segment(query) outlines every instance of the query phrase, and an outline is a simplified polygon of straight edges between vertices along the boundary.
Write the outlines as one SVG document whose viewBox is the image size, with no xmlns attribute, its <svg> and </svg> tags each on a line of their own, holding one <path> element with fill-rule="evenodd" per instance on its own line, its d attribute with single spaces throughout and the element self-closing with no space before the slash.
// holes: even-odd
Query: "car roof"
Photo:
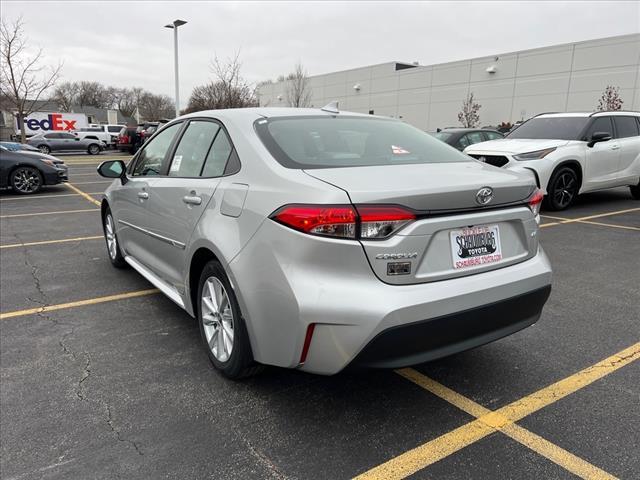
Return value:
<svg viewBox="0 0 640 480">
<path fill-rule="evenodd" d="M 499 133 L 497 130 L 490 128 L 446 128 L 442 130 L 441 129 L 441 133 L 464 133 L 478 131 L 489 131 Z"/>
<path fill-rule="evenodd" d="M 333 112 L 325 111 L 319 108 L 300 108 L 278 107 L 252 107 L 248 108 L 210 110 L 201 111 L 182 116 L 181 118 L 204 117 L 218 118 L 222 120 L 227 119 L 233 121 L 252 121 L 261 117 L 266 118 L 314 116 L 334 116 L 338 115 L 353 116 L 371 118 L 379 118 L 389 120 L 396 120 L 389 117 L 378 116 L 374 115 L 345 111 L 341 111 L 337 114 Z"/>
<path fill-rule="evenodd" d="M 615 111 L 610 111 L 588 112 L 560 112 L 546 113 L 538 115 L 533 118 L 543 118 L 576 117 L 596 117 L 605 115 L 607 116 L 611 115 L 616 116 L 640 116 L 640 112 L 634 111 L 628 111 L 619 110 Z"/>
</svg>

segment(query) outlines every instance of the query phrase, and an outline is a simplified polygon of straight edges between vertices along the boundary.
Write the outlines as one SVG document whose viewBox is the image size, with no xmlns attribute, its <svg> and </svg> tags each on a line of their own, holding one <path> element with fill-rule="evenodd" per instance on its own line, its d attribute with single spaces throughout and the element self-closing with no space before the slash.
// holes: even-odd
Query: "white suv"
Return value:
<svg viewBox="0 0 640 480">
<path fill-rule="evenodd" d="M 515 170 L 529 169 L 535 173 L 540 187 L 544 191 L 546 207 L 551 210 L 562 210 L 568 207 L 578 194 L 601 189 L 622 186 L 630 186 L 632 197 L 640 200 L 640 112 L 615 111 L 590 113 L 554 113 L 540 114 L 527 121 L 509 134 L 506 138 L 479 143 L 467 147 L 464 152 L 477 159 L 495 166 Z"/>
</svg>

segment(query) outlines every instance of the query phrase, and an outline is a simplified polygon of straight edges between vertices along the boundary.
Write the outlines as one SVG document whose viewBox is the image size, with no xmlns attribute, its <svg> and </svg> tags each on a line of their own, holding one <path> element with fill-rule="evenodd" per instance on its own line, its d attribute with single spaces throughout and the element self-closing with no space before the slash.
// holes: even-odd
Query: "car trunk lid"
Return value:
<svg viewBox="0 0 640 480">
<path fill-rule="evenodd" d="M 534 178 L 525 174 L 503 170 L 474 161 L 469 162 L 306 170 L 307 174 L 346 191 L 354 205 L 394 204 L 410 208 L 416 215 L 416 219 L 390 237 L 382 240 L 360 240 L 373 271 L 380 280 L 392 284 L 414 284 L 441 280 L 479 273 L 519 263 L 535 255 L 538 249 L 536 220 L 526 203 L 536 188 Z M 484 206 L 479 205 L 475 197 L 484 186 L 493 189 L 493 200 Z"/>
</svg>

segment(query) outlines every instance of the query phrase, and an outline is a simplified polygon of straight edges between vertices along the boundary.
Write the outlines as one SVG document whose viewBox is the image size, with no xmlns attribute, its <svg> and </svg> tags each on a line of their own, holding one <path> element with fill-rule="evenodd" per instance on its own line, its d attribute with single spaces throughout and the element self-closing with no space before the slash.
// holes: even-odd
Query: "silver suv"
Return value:
<svg viewBox="0 0 640 480">
<path fill-rule="evenodd" d="M 199 321 L 203 343 L 214 366 L 233 379 L 253 372 L 259 363 L 331 375 L 349 367 L 399 367 L 427 361 L 491 342 L 537 322 L 551 289 L 551 266 L 538 241 L 538 211 L 542 197 L 531 172 L 510 172 L 477 161 L 401 121 L 328 109 L 261 109 L 207 111 L 183 116 L 162 127 L 126 165 L 117 160 L 102 163 L 97 171 L 103 176 L 116 179 L 106 191 L 101 209 L 109 258 L 116 267 L 131 266 Z"/>
</svg>

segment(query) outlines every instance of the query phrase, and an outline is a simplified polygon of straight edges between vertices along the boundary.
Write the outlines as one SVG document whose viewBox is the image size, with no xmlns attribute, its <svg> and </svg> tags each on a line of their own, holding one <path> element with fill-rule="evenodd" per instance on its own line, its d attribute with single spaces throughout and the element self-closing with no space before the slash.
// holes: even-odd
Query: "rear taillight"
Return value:
<svg viewBox="0 0 640 480">
<path fill-rule="evenodd" d="M 340 238 L 353 239 L 382 239 L 387 238 L 416 218 L 414 213 L 402 207 L 389 205 L 320 205 L 287 205 L 274 212 L 269 218 L 296 230 L 311 234 Z"/>
<path fill-rule="evenodd" d="M 357 209 L 360 221 L 360 236 L 364 239 L 378 239 L 387 238 L 410 222 L 416 219 L 415 215 L 410 211 L 398 206 L 372 205 L 358 205 Z"/>
<path fill-rule="evenodd" d="M 533 214 L 537 217 L 539 215 L 540 209 L 544 196 L 542 190 L 536 189 L 528 201 L 528 205 Z"/>
</svg>

